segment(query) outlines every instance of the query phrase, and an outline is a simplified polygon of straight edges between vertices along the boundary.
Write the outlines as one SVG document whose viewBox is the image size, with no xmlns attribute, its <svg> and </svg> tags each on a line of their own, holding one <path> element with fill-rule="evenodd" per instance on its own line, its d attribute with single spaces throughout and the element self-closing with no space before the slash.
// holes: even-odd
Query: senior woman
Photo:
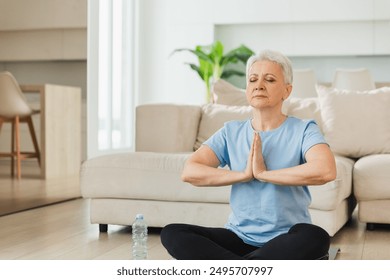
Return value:
<svg viewBox="0 0 390 280">
<path fill-rule="evenodd" d="M 247 63 L 247 78 L 246 97 L 249 104 L 253 109 L 253 117 L 245 121 L 234 121 L 228 122 L 202 145 L 187 161 L 182 173 L 182 179 L 196 186 L 225 186 L 232 185 L 230 201 L 231 213 L 224 228 L 212 228 L 186 224 L 169 224 L 161 231 L 161 240 L 168 252 L 176 259 L 299 259 L 320 259 L 328 254 L 330 239 L 325 230 L 312 224 L 308 209 L 311 199 L 307 185 L 321 185 L 335 179 L 336 175 L 335 159 L 316 123 L 311 120 L 303 120 L 283 114 L 281 109 L 284 100 L 288 98 L 292 89 L 292 68 L 290 60 L 281 53 L 267 50 L 251 57 Z M 228 165 L 229 169 L 217 168 Z"/>
</svg>

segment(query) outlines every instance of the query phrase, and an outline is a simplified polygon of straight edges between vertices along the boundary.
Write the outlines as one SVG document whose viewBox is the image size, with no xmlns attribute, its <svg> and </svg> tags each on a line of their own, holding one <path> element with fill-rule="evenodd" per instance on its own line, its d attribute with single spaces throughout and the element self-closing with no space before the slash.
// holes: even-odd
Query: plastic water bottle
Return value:
<svg viewBox="0 0 390 280">
<path fill-rule="evenodd" d="M 132 255 L 134 260 L 143 260 L 147 259 L 147 238 L 148 232 L 147 225 L 142 214 L 137 214 L 134 222 L 132 225 Z"/>
</svg>

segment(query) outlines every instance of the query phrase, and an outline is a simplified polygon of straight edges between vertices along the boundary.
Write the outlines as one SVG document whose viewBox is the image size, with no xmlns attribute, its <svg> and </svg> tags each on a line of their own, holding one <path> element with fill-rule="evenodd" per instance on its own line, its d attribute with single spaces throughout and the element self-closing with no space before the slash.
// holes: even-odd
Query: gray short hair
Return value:
<svg viewBox="0 0 390 280">
<path fill-rule="evenodd" d="M 282 69 L 282 71 L 284 75 L 284 80 L 286 84 L 292 84 L 293 80 L 293 75 L 292 64 L 291 62 L 286 56 L 279 52 L 271 50 L 265 50 L 261 52 L 250 57 L 247 62 L 246 69 L 246 77 L 248 82 L 249 76 L 249 70 L 252 65 L 256 62 L 259 61 L 265 61 L 263 60 L 274 62 L 278 64 Z"/>
</svg>

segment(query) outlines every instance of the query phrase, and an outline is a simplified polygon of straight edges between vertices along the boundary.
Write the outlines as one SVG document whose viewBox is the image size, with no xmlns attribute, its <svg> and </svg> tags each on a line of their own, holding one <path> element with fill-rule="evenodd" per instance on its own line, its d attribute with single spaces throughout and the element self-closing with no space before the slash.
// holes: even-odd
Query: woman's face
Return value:
<svg viewBox="0 0 390 280">
<path fill-rule="evenodd" d="M 261 61 L 257 61 L 250 67 L 246 90 L 246 95 L 248 103 L 255 108 L 261 109 L 278 106 L 288 97 L 292 89 L 291 85 L 285 83 L 282 68 L 277 63 L 265 60 Z"/>
</svg>

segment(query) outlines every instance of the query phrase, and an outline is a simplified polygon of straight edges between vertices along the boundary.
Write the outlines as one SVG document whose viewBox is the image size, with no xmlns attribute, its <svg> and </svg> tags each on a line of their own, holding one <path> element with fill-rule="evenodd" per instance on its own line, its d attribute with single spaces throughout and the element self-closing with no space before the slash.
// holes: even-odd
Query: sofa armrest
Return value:
<svg viewBox="0 0 390 280">
<path fill-rule="evenodd" d="M 351 196 L 353 192 L 352 187 L 352 177 L 353 169 L 355 161 L 349 158 L 339 155 L 335 155 L 336 164 L 337 172 L 337 178 L 333 181 L 332 181 L 320 186 L 308 186 L 312 197 L 312 201 L 309 207 L 312 208 L 321 210 L 330 211 L 336 209 L 342 201 Z"/>
<path fill-rule="evenodd" d="M 196 105 L 159 104 L 141 105 L 136 107 L 136 151 L 163 152 L 167 153 L 180 152 L 192 152 L 197 135 L 201 114 L 201 107 Z"/>
</svg>

